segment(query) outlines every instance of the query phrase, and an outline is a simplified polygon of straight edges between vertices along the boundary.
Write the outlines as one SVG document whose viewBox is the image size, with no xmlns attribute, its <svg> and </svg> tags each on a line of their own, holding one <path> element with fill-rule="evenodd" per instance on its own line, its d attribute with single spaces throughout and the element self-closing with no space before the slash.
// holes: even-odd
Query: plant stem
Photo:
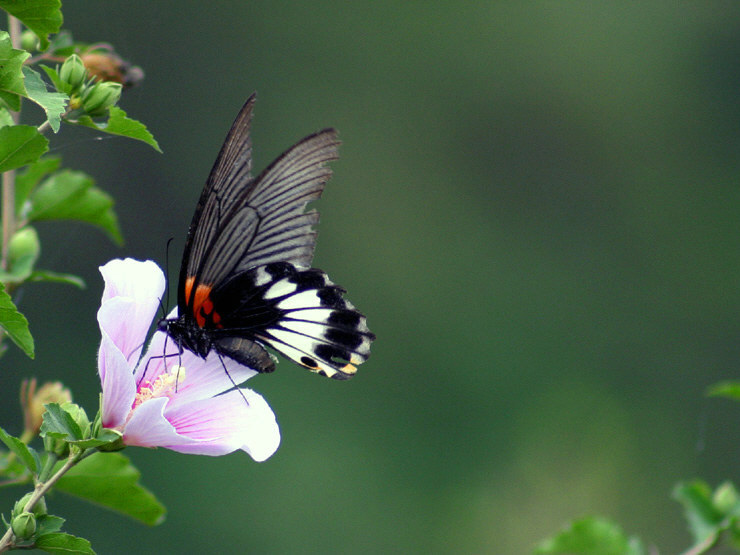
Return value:
<svg viewBox="0 0 740 555">
<path fill-rule="evenodd" d="M 29 499 L 24 508 L 24 512 L 31 512 L 36 503 L 44 496 L 63 475 L 83 458 L 88 453 L 79 453 L 70 456 L 62 467 L 52 476 L 46 481 L 37 483 L 32 496 Z M 7 551 L 13 547 L 12 543 L 14 538 L 12 529 L 10 526 L 0 541 L 0 553 Z"/>
<path fill-rule="evenodd" d="M 0 267 L 5 270 L 7 269 L 8 257 L 8 245 L 11 237 L 15 231 L 15 170 L 6 171 L 2 176 L 2 248 L 0 254 Z M 20 48 L 21 26 L 20 21 L 16 18 L 10 15 L 8 17 L 8 24 L 10 37 L 13 48 Z M 18 123 L 20 115 L 19 112 L 11 112 L 14 124 Z"/>
</svg>

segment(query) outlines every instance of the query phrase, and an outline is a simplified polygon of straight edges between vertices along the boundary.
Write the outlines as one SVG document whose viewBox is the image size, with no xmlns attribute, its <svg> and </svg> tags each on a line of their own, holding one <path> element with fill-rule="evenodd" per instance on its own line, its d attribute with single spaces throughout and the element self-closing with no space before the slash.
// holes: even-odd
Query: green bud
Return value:
<svg viewBox="0 0 740 555">
<path fill-rule="evenodd" d="M 85 66 L 81 59 L 78 55 L 74 54 L 66 59 L 59 71 L 59 75 L 60 79 L 65 85 L 69 87 L 68 90 L 61 91 L 67 93 L 72 93 L 80 90 L 84 83 L 87 77 L 87 71 Z"/>
<path fill-rule="evenodd" d="M 118 83 L 110 82 L 102 82 L 94 85 L 86 90 L 82 98 L 82 107 L 85 112 L 91 116 L 99 116 L 104 115 L 107 109 L 117 103 L 121 95 L 122 85 Z"/>
<path fill-rule="evenodd" d="M 12 513 L 13 517 L 17 516 L 25 512 L 25 507 L 34 494 L 33 492 L 29 492 L 16 502 Z M 37 516 L 42 516 L 47 514 L 47 508 L 44 496 L 36 502 L 31 510 L 32 513 Z"/>
<path fill-rule="evenodd" d="M 21 35 L 21 46 L 24 50 L 29 51 L 34 51 L 38 50 L 39 46 L 39 40 L 36 34 L 29 30 L 25 30 Z"/>
<path fill-rule="evenodd" d="M 9 268 L 13 274 L 23 274 L 31 272 L 40 254 L 40 243 L 38 235 L 36 231 L 33 227 L 27 226 L 16 232 L 11 238 L 8 247 Z"/>
<path fill-rule="evenodd" d="M 49 453 L 53 453 L 59 458 L 66 458 L 69 454 L 69 444 L 62 439 L 56 438 L 49 435 L 44 435 L 43 438 L 44 449 Z"/>
<path fill-rule="evenodd" d="M 727 514 L 735 508 L 738 503 L 738 493 L 732 483 L 728 482 L 723 482 L 716 490 L 713 495 L 713 503 L 716 509 L 724 515 Z"/>
<path fill-rule="evenodd" d="M 31 538 L 36 531 L 36 517 L 33 513 L 27 512 L 23 512 L 11 520 L 11 525 L 14 535 L 21 540 L 26 540 Z"/>
</svg>

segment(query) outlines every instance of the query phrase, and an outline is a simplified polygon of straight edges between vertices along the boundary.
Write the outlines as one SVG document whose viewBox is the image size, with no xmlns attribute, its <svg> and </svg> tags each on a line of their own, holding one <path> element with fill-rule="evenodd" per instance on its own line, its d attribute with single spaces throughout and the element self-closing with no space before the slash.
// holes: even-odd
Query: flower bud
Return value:
<svg viewBox="0 0 740 555">
<path fill-rule="evenodd" d="M 27 226 L 14 233 L 9 242 L 8 247 L 9 268 L 14 272 L 22 273 L 26 270 L 29 274 L 40 254 L 40 243 L 37 232 L 33 227 Z"/>
<path fill-rule="evenodd" d="M 728 514 L 738 505 L 738 493 L 733 484 L 729 482 L 725 482 L 716 489 L 713 495 L 713 504 L 723 515 Z"/>
<path fill-rule="evenodd" d="M 80 57 L 75 54 L 73 54 L 66 59 L 59 71 L 59 76 L 61 81 L 68 86 L 69 89 L 61 92 L 72 93 L 79 91 L 82 87 L 87 77 L 87 71 L 83 62 Z"/>
<path fill-rule="evenodd" d="M 13 517 L 17 516 L 24 512 L 27 504 L 34 494 L 33 492 L 29 492 L 16 502 L 12 514 Z M 41 497 L 34 505 L 30 512 L 37 516 L 42 516 L 47 514 L 47 508 L 44 497 Z"/>
<path fill-rule="evenodd" d="M 24 30 L 21 36 L 21 46 L 24 50 L 29 51 L 34 51 L 38 50 L 39 46 L 39 40 L 36 34 L 29 30 Z"/>
<path fill-rule="evenodd" d="M 15 537 L 21 540 L 26 540 L 31 538 L 36 531 L 36 517 L 33 513 L 27 512 L 23 512 L 12 519 L 11 526 Z"/>
<path fill-rule="evenodd" d="M 121 95 L 122 85 L 118 83 L 108 82 L 102 82 L 94 85 L 86 90 L 82 98 L 82 108 L 89 116 L 99 116 L 104 115 L 107 109 L 117 103 Z"/>
</svg>

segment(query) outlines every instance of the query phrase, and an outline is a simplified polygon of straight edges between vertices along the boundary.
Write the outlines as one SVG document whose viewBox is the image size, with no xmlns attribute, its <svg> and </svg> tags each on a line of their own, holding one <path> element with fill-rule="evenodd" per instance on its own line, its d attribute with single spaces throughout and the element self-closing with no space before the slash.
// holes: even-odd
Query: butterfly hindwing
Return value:
<svg viewBox="0 0 740 555">
<path fill-rule="evenodd" d="M 344 291 L 332 283 L 322 271 L 315 269 L 299 269 L 288 263 L 272 263 L 234 276 L 219 288 L 213 289 L 212 298 L 215 306 L 231 307 L 217 314 L 221 328 L 213 331 L 216 338 L 237 336 L 255 338 L 289 358 L 315 372 L 338 379 L 349 378 L 356 372 L 356 365 L 365 361 L 369 355 L 369 346 L 374 337 L 368 330 L 364 316 L 342 297 Z"/>
</svg>

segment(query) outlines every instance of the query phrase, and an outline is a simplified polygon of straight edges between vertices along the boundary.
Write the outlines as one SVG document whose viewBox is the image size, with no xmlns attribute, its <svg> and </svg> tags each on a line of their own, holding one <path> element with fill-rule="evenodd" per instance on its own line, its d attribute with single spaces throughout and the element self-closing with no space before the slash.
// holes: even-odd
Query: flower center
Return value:
<svg viewBox="0 0 740 555">
<path fill-rule="evenodd" d="M 172 397 L 175 393 L 178 385 L 184 382 L 186 374 L 185 368 L 179 365 L 175 365 L 167 372 L 161 374 L 153 381 L 146 380 L 140 384 L 132 407 L 132 411 L 141 404 L 149 399 L 161 397 Z"/>
</svg>

